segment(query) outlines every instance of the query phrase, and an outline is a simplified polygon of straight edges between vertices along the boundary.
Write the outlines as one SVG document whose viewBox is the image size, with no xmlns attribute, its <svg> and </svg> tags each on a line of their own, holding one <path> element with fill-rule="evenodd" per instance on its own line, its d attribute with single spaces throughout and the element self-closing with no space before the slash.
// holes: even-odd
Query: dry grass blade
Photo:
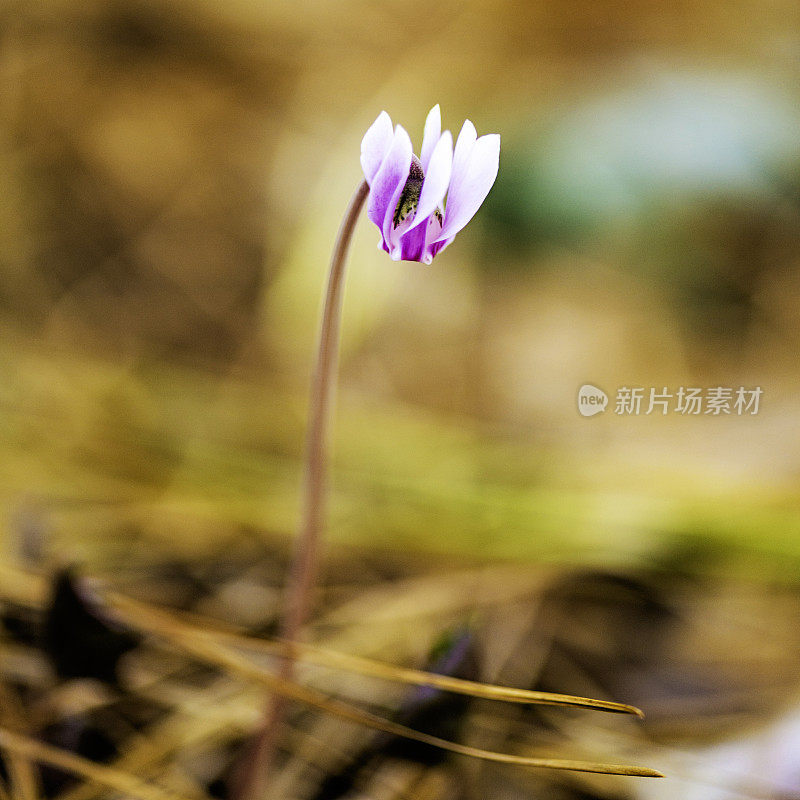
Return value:
<svg viewBox="0 0 800 800">
<path fill-rule="evenodd" d="M 11 797 L 15 800 L 35 800 L 39 797 L 37 777 L 30 758 L 21 753 L 10 751 L 8 760 L 9 764 L 9 772 L 12 788 Z"/>
<path fill-rule="evenodd" d="M 372 659 L 347 654 L 297 642 L 291 645 L 291 650 L 296 660 L 391 681 L 420 686 L 426 686 L 458 694 L 518 704 L 543 705 L 592 709 L 607 712 L 633 715 L 644 719 L 643 711 L 633 706 L 621 703 L 577 696 L 507 687 L 462 679 L 394 665 Z M 202 629 L 205 634 L 241 647 L 277 655 L 286 655 L 290 648 L 289 643 L 272 640 L 259 639 L 221 630 L 215 623 L 206 624 L 203 620 Z M 146 604 L 118 597 L 115 602 L 123 602 L 133 609 L 159 611 Z M 196 617 L 192 617 L 193 624 L 201 621 Z"/>
<path fill-rule="evenodd" d="M 131 774 L 104 766 L 22 735 L 17 734 L 5 728 L 0 728 L 0 748 L 72 773 L 94 783 L 102 785 L 140 800 L 187 800 L 181 796 L 144 781 Z"/>
<path fill-rule="evenodd" d="M 39 785 L 37 772 L 31 759 L 20 753 L 11 751 L 8 755 L 8 772 L 11 788 L 11 800 L 38 800 L 39 794 Z M 0 724 L 18 731 L 25 731 L 23 710 L 16 695 L 0 682 Z"/>
<path fill-rule="evenodd" d="M 230 731 L 244 730 L 240 715 L 232 705 L 233 698 L 242 694 L 242 689 L 228 675 L 198 691 L 194 697 L 171 704 L 170 714 L 161 722 L 156 722 L 147 729 L 147 734 L 125 748 L 116 761 L 109 765 L 115 769 L 134 774 L 146 779 L 155 779 L 175 755 L 180 751 L 217 742 L 226 744 Z M 101 796 L 102 790 L 90 783 L 83 783 L 68 789 L 58 796 L 56 800 L 93 800 Z M 136 691 L 143 693 L 141 686 Z M 149 696 L 145 687 L 144 696 Z"/>
<path fill-rule="evenodd" d="M 454 693 L 513 703 L 547 705 L 586 708 L 616 713 L 629 714 L 644 718 L 643 712 L 634 706 L 614 702 L 576 696 L 506 687 L 461 679 L 413 669 L 399 667 L 382 662 L 303 644 L 295 644 L 292 649 L 296 649 L 299 660 L 388 680 L 420 686 L 427 686 Z M 247 646 L 252 646 L 255 640 L 236 636 L 237 641 Z"/>
<path fill-rule="evenodd" d="M 26 570 L 18 568 L 6 563 L 0 563 L 0 583 L 4 600 L 22 605 L 26 607 L 40 608 L 47 594 L 48 586 L 46 578 L 39 574 Z"/>
<path fill-rule="evenodd" d="M 172 615 L 115 595 L 111 600 L 113 606 L 129 625 L 144 633 L 162 638 L 197 658 L 267 686 L 270 690 L 291 699 L 319 709 L 342 719 L 393 735 L 413 740 L 454 753 L 484 760 L 524 767 L 541 768 L 644 777 L 663 777 L 662 773 L 649 769 L 626 765 L 614 765 L 572 760 L 529 757 L 484 750 L 448 741 L 420 732 L 327 696 L 317 691 L 286 680 L 255 664 L 223 645 L 204 629 L 190 626 L 176 619 Z"/>
</svg>

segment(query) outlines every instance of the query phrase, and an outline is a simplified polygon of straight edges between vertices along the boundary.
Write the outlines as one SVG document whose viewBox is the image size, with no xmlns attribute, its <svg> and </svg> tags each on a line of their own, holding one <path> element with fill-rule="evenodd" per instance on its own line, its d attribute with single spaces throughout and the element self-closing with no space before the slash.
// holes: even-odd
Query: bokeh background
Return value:
<svg viewBox="0 0 800 800">
<path fill-rule="evenodd" d="M 392 262 L 376 248 L 378 233 L 364 218 L 356 233 L 345 299 L 342 354 L 334 440 L 327 579 L 348 581 L 366 562 L 407 574 L 509 563 L 629 575 L 655 571 L 681 601 L 695 638 L 678 646 L 703 661 L 696 619 L 715 630 L 745 619 L 752 634 L 711 646 L 718 667 L 771 643 L 771 666 L 748 674 L 792 697 L 797 648 L 795 587 L 800 580 L 800 437 L 797 356 L 800 343 L 800 9 L 794 2 L 441 2 L 128 0 L 2 4 L 0 139 L 0 497 L 6 562 L 77 562 L 108 578 L 162 561 L 200 563 L 262 545 L 285 555 L 296 525 L 307 390 L 325 270 L 339 219 L 360 177 L 359 140 L 382 108 L 408 129 L 418 148 L 426 111 L 440 102 L 445 126 L 457 133 L 464 118 L 503 137 L 498 181 L 477 217 L 432 266 Z M 760 412 L 747 416 L 615 415 L 613 398 L 621 387 L 762 387 Z M 612 399 L 606 414 L 580 417 L 575 396 L 584 382 L 603 388 Z M 653 692 L 630 684 L 631 701 L 656 705 Z M 761 684 L 741 690 L 743 706 L 764 696 Z M 275 587 L 243 603 L 275 601 Z M 673 587 L 689 575 L 695 596 Z"/>
</svg>

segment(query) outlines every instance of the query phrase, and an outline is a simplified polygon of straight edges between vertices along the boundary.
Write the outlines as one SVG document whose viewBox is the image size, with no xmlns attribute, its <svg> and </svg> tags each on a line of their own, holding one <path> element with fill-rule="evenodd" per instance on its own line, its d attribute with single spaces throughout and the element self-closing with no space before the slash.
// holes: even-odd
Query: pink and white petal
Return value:
<svg viewBox="0 0 800 800">
<path fill-rule="evenodd" d="M 446 193 L 451 180 L 453 154 L 452 149 L 452 134 L 446 130 L 439 140 L 431 156 L 425 175 L 418 203 L 418 207 L 412 223 L 408 226 L 408 230 L 412 230 L 428 219 L 438 207 L 442 205 Z"/>
<path fill-rule="evenodd" d="M 395 141 L 392 148 L 384 163 L 388 162 L 392 153 L 396 151 L 399 155 L 398 162 L 400 180 L 396 184 L 393 192 L 386 205 L 381 226 L 383 237 L 388 246 L 390 255 L 394 260 L 398 260 L 400 256 L 400 246 L 399 237 L 403 231 L 394 228 L 394 214 L 409 175 L 412 156 L 412 145 L 409 135 L 402 126 L 397 125 L 395 131 Z"/>
<path fill-rule="evenodd" d="M 440 108 L 437 103 L 430 111 L 426 119 L 422 147 L 420 153 L 420 160 L 424 173 L 427 174 L 428 170 L 428 165 L 434 150 L 441 136 L 441 123 Z"/>
<path fill-rule="evenodd" d="M 370 220 L 381 230 L 385 240 L 387 239 L 385 225 L 387 214 L 391 220 L 398 199 L 408 177 L 412 154 L 412 145 L 407 133 L 399 124 L 395 131 L 391 145 L 373 179 L 367 205 L 367 213 Z"/>
<path fill-rule="evenodd" d="M 448 195 L 443 228 L 436 241 L 442 241 L 457 234 L 469 221 L 481 206 L 495 181 L 498 172 L 499 162 L 500 137 L 497 133 L 480 137 L 473 147 L 467 168 L 458 176 L 460 180 L 456 184 L 455 168 Z"/>
<path fill-rule="evenodd" d="M 439 219 L 433 214 L 428 220 L 425 226 L 425 245 L 424 245 L 422 261 L 427 264 L 431 264 L 435 255 L 441 248 L 441 244 L 435 243 L 438 236 L 442 229 Z"/>
<path fill-rule="evenodd" d="M 477 140 L 477 133 L 473 123 L 469 120 L 465 120 L 456 142 L 453 161 L 450 191 L 458 190 L 458 186 L 465 176 L 467 172 L 470 162 L 472 150 Z"/>
<path fill-rule="evenodd" d="M 426 248 L 426 252 L 423 259 L 424 263 L 428 264 L 432 263 L 433 259 L 454 240 L 454 236 L 433 244 Z"/>
<path fill-rule="evenodd" d="M 408 231 L 402 235 L 400 243 L 401 253 L 402 260 L 411 261 L 420 261 L 423 257 L 425 246 L 425 227 L 418 226 L 416 229 Z"/>
<path fill-rule="evenodd" d="M 392 145 L 393 137 L 393 130 L 391 120 L 387 112 L 383 110 L 363 137 L 361 144 L 361 163 L 367 183 L 371 185 L 377 173 L 384 158 Z"/>
</svg>

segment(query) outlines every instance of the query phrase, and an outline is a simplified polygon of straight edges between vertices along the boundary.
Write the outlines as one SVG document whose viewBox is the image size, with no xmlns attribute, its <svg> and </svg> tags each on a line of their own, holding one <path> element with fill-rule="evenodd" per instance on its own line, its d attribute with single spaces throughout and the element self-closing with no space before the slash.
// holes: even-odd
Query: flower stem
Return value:
<svg viewBox="0 0 800 800">
<path fill-rule="evenodd" d="M 296 537 L 293 559 L 287 583 L 281 635 L 287 645 L 286 655 L 281 664 L 280 677 L 290 681 L 294 670 L 294 655 L 292 647 L 308 617 L 318 570 L 320 545 L 325 502 L 328 432 L 338 356 L 339 334 L 346 259 L 357 220 L 369 192 L 369 185 L 363 180 L 353 195 L 340 226 L 330 263 L 317 352 L 317 359 L 311 387 L 300 526 Z M 261 800 L 267 787 L 268 776 L 280 727 L 285 716 L 286 700 L 275 694 L 266 709 L 262 725 L 256 736 L 231 795 L 236 800 Z"/>
</svg>

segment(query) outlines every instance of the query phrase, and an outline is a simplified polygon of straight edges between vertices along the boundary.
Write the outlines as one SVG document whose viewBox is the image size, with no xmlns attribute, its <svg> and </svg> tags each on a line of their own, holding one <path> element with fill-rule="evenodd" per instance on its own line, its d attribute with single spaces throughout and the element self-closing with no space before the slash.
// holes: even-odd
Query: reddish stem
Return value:
<svg viewBox="0 0 800 800">
<path fill-rule="evenodd" d="M 308 617 L 319 567 L 319 555 L 326 494 L 327 441 L 338 356 L 339 332 L 346 260 L 356 222 L 369 192 L 369 185 L 363 180 L 352 197 L 339 229 L 330 264 L 318 345 L 316 365 L 311 388 L 300 527 L 295 542 L 294 554 L 286 589 L 284 613 L 280 634 L 288 644 L 286 654 L 281 663 L 280 678 L 292 680 L 294 669 L 293 645 Z M 286 713 L 286 699 L 274 694 L 266 708 L 263 722 L 252 744 L 231 795 L 232 800 L 261 800 L 266 790 L 277 738 Z"/>
</svg>

